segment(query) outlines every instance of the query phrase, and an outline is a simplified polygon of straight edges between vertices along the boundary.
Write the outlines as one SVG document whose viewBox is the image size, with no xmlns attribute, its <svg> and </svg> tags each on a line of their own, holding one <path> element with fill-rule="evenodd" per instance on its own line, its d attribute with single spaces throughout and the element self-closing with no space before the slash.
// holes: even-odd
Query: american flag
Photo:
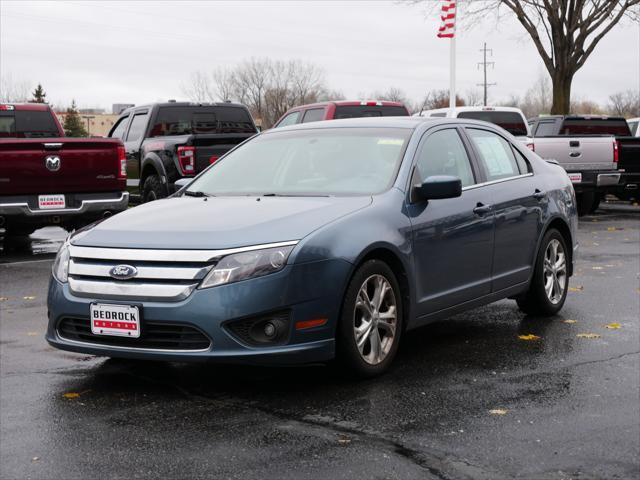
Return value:
<svg viewBox="0 0 640 480">
<path fill-rule="evenodd" d="M 456 0 L 444 0 L 441 10 L 441 25 L 439 28 L 437 36 L 440 38 L 454 38 L 455 34 L 456 3 Z"/>
</svg>

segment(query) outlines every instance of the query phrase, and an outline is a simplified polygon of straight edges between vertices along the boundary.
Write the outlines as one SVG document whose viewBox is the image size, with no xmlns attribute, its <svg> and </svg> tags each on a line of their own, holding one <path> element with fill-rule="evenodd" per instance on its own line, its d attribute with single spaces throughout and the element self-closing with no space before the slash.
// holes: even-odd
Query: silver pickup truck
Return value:
<svg viewBox="0 0 640 480">
<path fill-rule="evenodd" d="M 544 159 L 557 161 L 567 172 L 574 186 L 578 203 L 578 213 L 583 216 L 596 210 L 603 195 L 616 189 L 620 183 L 621 173 L 618 169 L 618 144 L 615 137 L 611 135 L 580 135 L 576 136 L 564 134 L 558 135 L 556 128 L 557 118 L 540 117 L 528 121 L 533 135 L 532 148 L 538 155 Z"/>
</svg>

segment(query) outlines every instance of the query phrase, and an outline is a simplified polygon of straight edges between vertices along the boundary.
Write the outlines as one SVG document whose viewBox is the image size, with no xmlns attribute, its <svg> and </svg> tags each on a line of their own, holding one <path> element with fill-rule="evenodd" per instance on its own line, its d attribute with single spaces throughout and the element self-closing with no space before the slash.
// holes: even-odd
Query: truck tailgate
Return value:
<svg viewBox="0 0 640 480">
<path fill-rule="evenodd" d="M 53 194 L 80 192 L 124 191 L 126 187 L 126 178 L 120 178 L 120 163 L 118 147 L 122 145 L 120 141 L 115 139 L 73 138 L 62 138 L 36 139 L 0 139 L 0 195 Z"/>
<path fill-rule="evenodd" d="M 256 134 L 253 133 L 236 133 L 232 134 L 192 135 L 190 142 L 196 149 L 196 173 L 200 172 L 213 163 L 221 156 L 240 143 Z"/>
<path fill-rule="evenodd" d="M 610 136 L 573 137 L 569 136 L 551 136 L 547 137 L 535 137 L 533 140 L 535 152 L 542 158 L 555 160 L 567 170 L 609 170 L 617 168 L 614 159 L 614 137 Z"/>
</svg>

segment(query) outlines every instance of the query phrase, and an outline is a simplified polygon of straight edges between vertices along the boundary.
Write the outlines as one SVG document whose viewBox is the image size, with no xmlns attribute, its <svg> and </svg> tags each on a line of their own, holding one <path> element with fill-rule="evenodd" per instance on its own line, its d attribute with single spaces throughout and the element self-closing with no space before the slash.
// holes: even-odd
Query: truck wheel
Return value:
<svg viewBox="0 0 640 480">
<path fill-rule="evenodd" d="M 142 202 L 144 203 L 163 198 L 165 198 L 167 195 L 166 187 L 162 183 L 160 177 L 157 175 L 151 175 L 146 178 L 144 182 L 143 189 Z"/>
<path fill-rule="evenodd" d="M 38 228 L 27 225 L 16 225 L 14 226 L 7 226 L 5 230 L 5 238 L 10 237 L 25 237 L 30 235 Z"/>
<path fill-rule="evenodd" d="M 602 199 L 602 195 L 598 194 L 596 194 L 593 201 L 590 209 L 588 213 L 592 214 L 596 212 L 600 204 Z"/>
<path fill-rule="evenodd" d="M 568 266 L 569 256 L 565 240 L 558 230 L 550 229 L 544 236 L 536 259 L 533 276 L 528 291 L 515 299 L 520 310 L 529 315 L 551 316 L 556 314 L 562 307 L 566 299 L 569 279 Z"/>
<path fill-rule="evenodd" d="M 595 192 L 581 192 L 576 194 L 577 206 L 577 210 L 578 216 L 583 216 L 589 214 L 593 205 L 595 196 Z"/>
</svg>

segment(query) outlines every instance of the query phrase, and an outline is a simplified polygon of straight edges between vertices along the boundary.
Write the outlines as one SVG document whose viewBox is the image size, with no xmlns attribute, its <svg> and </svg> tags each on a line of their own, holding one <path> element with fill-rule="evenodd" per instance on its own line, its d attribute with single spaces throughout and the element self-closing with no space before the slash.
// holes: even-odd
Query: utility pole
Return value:
<svg viewBox="0 0 640 480">
<path fill-rule="evenodd" d="M 492 57 L 492 49 L 487 49 L 487 45 L 485 41 L 483 49 L 479 50 L 483 53 L 483 61 L 477 63 L 478 69 L 482 65 L 484 76 L 484 82 L 481 84 L 477 84 L 478 86 L 482 86 L 484 91 L 483 101 L 483 105 L 487 107 L 488 95 L 488 87 L 497 85 L 495 83 L 487 83 L 487 66 L 495 67 L 495 62 L 487 62 L 487 53 L 488 51 Z"/>
</svg>

